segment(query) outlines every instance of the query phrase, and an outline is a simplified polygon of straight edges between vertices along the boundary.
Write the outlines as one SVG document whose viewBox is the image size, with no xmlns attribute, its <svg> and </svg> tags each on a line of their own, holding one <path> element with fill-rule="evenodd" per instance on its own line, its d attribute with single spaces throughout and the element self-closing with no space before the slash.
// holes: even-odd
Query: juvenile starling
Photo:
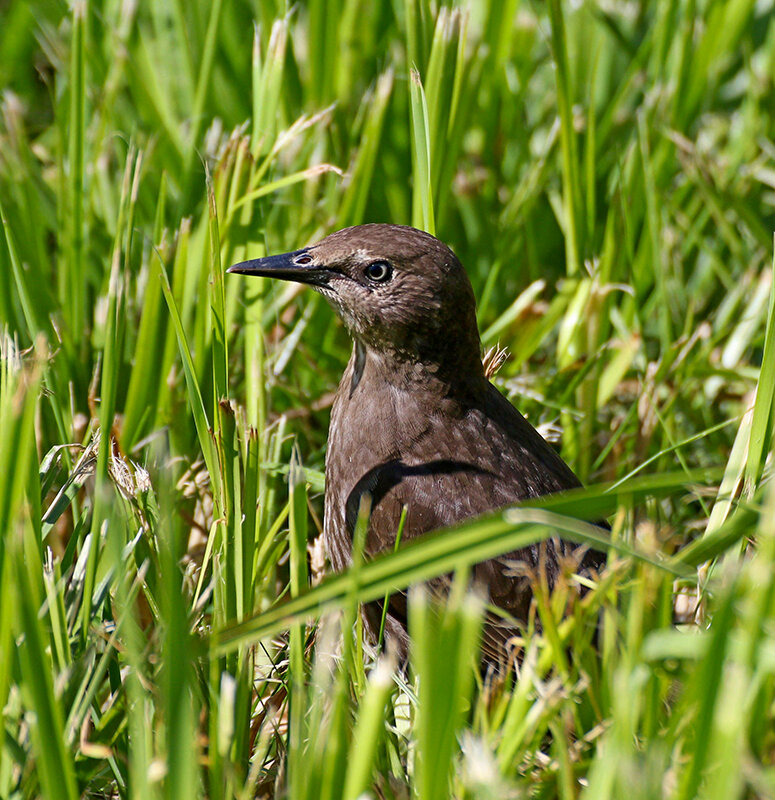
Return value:
<svg viewBox="0 0 775 800">
<path fill-rule="evenodd" d="M 408 508 L 402 541 L 523 500 L 581 485 L 569 467 L 484 375 L 472 287 L 460 261 L 446 245 L 427 233 L 406 226 L 369 224 L 343 229 L 304 249 L 236 264 L 228 272 L 285 279 L 310 285 L 331 303 L 355 342 L 333 405 L 326 458 L 324 536 L 333 568 L 340 572 L 349 564 L 353 531 L 363 493 L 371 495 L 371 515 L 365 550 L 370 555 L 393 547 L 403 506 Z M 531 599 L 530 582 L 514 568 L 514 562 L 524 562 L 528 572 L 542 566 L 551 587 L 560 572 L 560 558 L 574 546 L 555 539 L 475 565 L 473 579 L 488 589 L 491 602 L 517 621 L 526 621 Z M 398 593 L 390 597 L 385 633 L 405 656 L 408 647 L 405 594 Z M 485 627 L 483 652 L 486 662 L 502 660 L 506 643 L 516 628 L 491 614 Z M 373 636 L 380 629 L 381 603 L 364 608 L 364 619 Z M 600 566 L 603 555 L 589 550 L 579 558 L 582 571 Z M 430 586 L 442 591 L 447 578 L 438 578 Z"/>
</svg>

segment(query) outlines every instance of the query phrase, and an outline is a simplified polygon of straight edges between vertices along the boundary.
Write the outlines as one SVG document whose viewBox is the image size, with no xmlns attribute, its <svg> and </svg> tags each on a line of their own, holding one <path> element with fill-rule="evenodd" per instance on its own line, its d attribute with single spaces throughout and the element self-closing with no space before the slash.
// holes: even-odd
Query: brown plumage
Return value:
<svg viewBox="0 0 775 800">
<path fill-rule="evenodd" d="M 371 494 L 372 510 L 366 546 L 368 554 L 392 548 L 403 506 L 408 507 L 403 540 L 525 499 L 580 486 L 578 479 L 551 447 L 487 379 L 482 365 L 473 291 L 464 269 L 452 251 L 433 236 L 406 226 L 371 224 L 340 230 L 306 249 L 238 264 L 228 271 L 241 274 L 270 276 L 309 284 L 328 299 L 351 333 L 355 345 L 333 405 L 327 450 L 324 534 L 333 568 L 339 572 L 349 564 L 353 528 L 363 493 Z M 513 562 L 520 561 L 535 569 L 541 560 L 550 585 L 558 578 L 560 556 L 574 547 L 552 539 L 540 548 L 536 546 L 476 565 L 473 578 L 488 589 L 491 601 L 517 620 L 525 621 L 531 598 L 528 580 L 514 575 Z M 407 648 L 405 595 L 391 596 L 385 631 L 405 655 Z M 491 663 L 502 658 L 504 643 L 516 630 L 491 615 L 485 629 L 484 658 Z M 363 614 L 372 634 L 379 628 L 380 604 L 372 604 Z M 600 553 L 580 553 L 581 569 L 597 568 L 603 560 Z M 446 578 L 432 580 L 431 586 L 443 591 Z"/>
</svg>

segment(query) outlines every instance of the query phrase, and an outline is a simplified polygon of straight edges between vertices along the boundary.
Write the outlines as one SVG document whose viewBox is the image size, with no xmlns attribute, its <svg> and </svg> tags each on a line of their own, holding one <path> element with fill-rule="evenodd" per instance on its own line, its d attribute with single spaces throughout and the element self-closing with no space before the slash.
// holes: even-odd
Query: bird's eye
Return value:
<svg viewBox="0 0 775 800">
<path fill-rule="evenodd" d="M 377 283 L 383 283 L 389 280 L 392 276 L 392 268 L 388 262 L 384 261 L 374 261 L 365 268 L 365 276 L 371 281 Z"/>
<path fill-rule="evenodd" d="M 294 260 L 297 265 L 309 265 L 312 261 L 312 257 L 307 254 L 303 254 L 296 257 Z"/>
</svg>

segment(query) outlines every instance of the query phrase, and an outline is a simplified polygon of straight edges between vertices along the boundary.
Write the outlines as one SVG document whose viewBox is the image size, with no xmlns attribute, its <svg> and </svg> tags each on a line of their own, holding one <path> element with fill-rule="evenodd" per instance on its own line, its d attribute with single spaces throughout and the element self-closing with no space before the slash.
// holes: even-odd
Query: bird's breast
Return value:
<svg viewBox="0 0 775 800">
<path fill-rule="evenodd" d="M 352 535 L 362 500 L 367 494 L 371 501 L 371 515 L 367 549 L 371 553 L 393 547 L 403 508 L 408 508 L 403 536 L 406 540 L 481 512 L 482 489 L 486 487 L 487 502 L 505 504 L 493 496 L 495 473 L 478 461 L 486 450 L 485 462 L 491 461 L 491 449 L 475 431 L 483 425 L 469 426 L 476 440 L 467 442 L 461 432 L 466 426 L 466 414 L 430 398 L 421 401 L 416 394 L 388 385 L 368 393 L 359 391 L 364 386 L 362 381 L 353 396 L 340 391 L 332 411 L 326 460 L 326 487 L 324 529 L 332 565 L 339 571 L 349 563 Z"/>
</svg>

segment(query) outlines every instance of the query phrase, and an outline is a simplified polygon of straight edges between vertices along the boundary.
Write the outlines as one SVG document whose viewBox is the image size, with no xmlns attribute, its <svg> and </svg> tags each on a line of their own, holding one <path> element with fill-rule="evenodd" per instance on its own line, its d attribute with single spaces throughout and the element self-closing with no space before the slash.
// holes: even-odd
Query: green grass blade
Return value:
<svg viewBox="0 0 775 800">
<path fill-rule="evenodd" d="M 484 607 L 481 599 L 460 590 L 465 584 L 465 571 L 458 575 L 448 603 L 443 607 L 430 601 L 423 587 L 413 588 L 409 600 L 409 620 L 413 634 L 412 665 L 419 683 L 416 725 L 417 748 L 415 774 L 415 793 L 422 800 L 438 800 L 449 797 L 449 786 L 458 745 L 457 735 L 470 699 Z"/>
<path fill-rule="evenodd" d="M 188 400 L 194 420 L 201 450 L 214 487 L 214 499 L 216 503 L 221 503 L 220 476 L 217 459 L 203 400 L 187 339 L 182 323 L 163 264 L 157 261 L 157 268 L 161 283 L 162 291 L 170 313 L 180 352 L 186 381 Z"/>
<path fill-rule="evenodd" d="M 761 368 L 756 390 L 748 451 L 745 467 L 745 495 L 751 497 L 758 486 L 763 472 L 768 453 L 772 448 L 773 422 L 775 418 L 775 280 L 771 279 L 769 302 L 762 355 Z M 775 274 L 775 261 L 771 275 Z"/>
<path fill-rule="evenodd" d="M 353 746 L 347 764 L 347 769 L 343 792 L 343 800 L 356 800 L 371 787 L 371 780 L 378 743 L 383 733 L 385 707 L 393 685 L 392 674 L 392 665 L 389 660 L 383 659 L 378 662 L 369 677 L 367 690 L 361 702 L 358 715 L 352 734 Z"/>
<path fill-rule="evenodd" d="M 582 253 L 578 233 L 578 224 L 581 217 L 581 193 L 576 136 L 573 121 L 573 102 L 563 8 L 558 0 L 549 0 L 548 9 L 551 23 L 552 45 L 555 66 L 558 108 L 560 119 L 560 139 L 562 155 L 563 187 L 563 218 L 566 243 L 566 267 L 568 275 L 574 276 L 580 271 Z"/>
<path fill-rule="evenodd" d="M 290 789 L 293 796 L 302 796 L 304 768 L 304 726 L 306 710 L 303 700 L 305 695 L 304 625 L 301 621 L 291 627 L 290 634 L 289 665 L 292 695 L 290 706 L 288 736 Z M 290 541 L 291 566 L 290 575 L 291 598 L 297 598 L 307 588 L 307 526 L 305 481 L 295 454 L 289 471 Z"/>
<path fill-rule="evenodd" d="M 67 312 L 69 335 L 73 342 L 77 342 L 86 326 L 86 306 L 87 290 L 84 249 L 84 216 L 85 194 L 84 178 L 85 164 L 86 91 L 85 84 L 85 20 L 88 14 L 88 5 L 85 1 L 72 4 L 72 27 L 69 98 L 69 121 L 67 126 L 69 179 L 67 189 L 68 212 L 65 218 L 67 226 L 67 261 L 62 265 L 60 288 L 60 299 Z"/>
<path fill-rule="evenodd" d="M 412 226 L 435 233 L 433 194 L 431 178 L 431 145 L 429 129 L 428 110 L 420 74 L 416 69 L 412 68 L 410 72 L 410 101 L 412 132 L 413 197 L 412 208 Z"/>
<path fill-rule="evenodd" d="M 563 537 L 602 548 L 611 547 L 624 554 L 634 556 L 662 570 L 686 577 L 694 573 L 677 561 L 668 563 L 657 560 L 621 542 L 611 539 L 597 527 L 541 509 L 522 507 L 511 508 L 504 513 L 461 526 L 456 532 L 438 531 L 407 544 L 396 553 L 383 554 L 359 568 L 355 577 L 348 574 L 330 577 L 305 595 L 217 633 L 216 652 L 226 652 L 244 643 L 261 639 L 287 627 L 299 618 L 307 618 L 313 613 L 344 606 L 357 583 L 357 601 L 366 602 L 382 598 L 386 591 L 392 592 L 460 567 L 469 566 L 492 557 L 533 544 L 559 532 Z M 562 502 L 575 509 L 579 505 L 568 499 L 573 493 L 567 493 Z M 552 500 L 544 500 L 541 505 L 547 507 Z M 561 501 L 553 500 L 558 508 Z"/>
<path fill-rule="evenodd" d="M 220 256 L 221 248 L 218 221 L 218 212 L 213 185 L 208 170 L 207 174 L 208 196 L 210 253 L 210 305 L 212 313 L 212 336 L 214 383 L 215 395 L 214 400 L 216 404 L 213 414 L 214 419 L 218 418 L 217 403 L 229 397 L 228 378 L 228 345 L 226 335 L 226 313 L 224 287 L 224 274 Z"/>
<path fill-rule="evenodd" d="M 96 481 L 91 526 L 92 545 L 89 554 L 81 613 L 81 640 L 83 645 L 87 641 L 92 620 L 92 603 L 98 563 L 101 549 L 100 544 L 108 506 L 112 499 L 113 488 L 108 474 L 109 463 L 113 455 L 113 424 L 115 415 L 120 365 L 120 347 L 123 312 L 123 287 L 121 279 L 122 253 L 129 259 L 129 250 L 122 251 L 122 235 L 127 234 L 127 244 L 131 247 L 131 216 L 133 175 L 139 175 L 141 158 L 130 148 L 127 160 L 109 280 L 107 313 L 101 373 L 100 434 L 100 442 L 97 454 Z"/>
<path fill-rule="evenodd" d="M 55 696 L 53 683 L 52 664 L 45 650 L 45 637 L 35 601 L 37 593 L 31 584 L 27 566 L 23 564 L 21 553 L 17 553 L 16 591 L 16 601 L 21 629 L 16 633 L 24 635 L 24 645 L 19 651 L 21 669 L 26 678 L 23 683 L 29 706 L 34 712 L 34 723 L 31 730 L 36 756 L 37 769 L 43 793 L 46 797 L 74 799 L 79 796 L 71 759 L 66 750 L 66 740 L 60 704 Z"/>
</svg>

